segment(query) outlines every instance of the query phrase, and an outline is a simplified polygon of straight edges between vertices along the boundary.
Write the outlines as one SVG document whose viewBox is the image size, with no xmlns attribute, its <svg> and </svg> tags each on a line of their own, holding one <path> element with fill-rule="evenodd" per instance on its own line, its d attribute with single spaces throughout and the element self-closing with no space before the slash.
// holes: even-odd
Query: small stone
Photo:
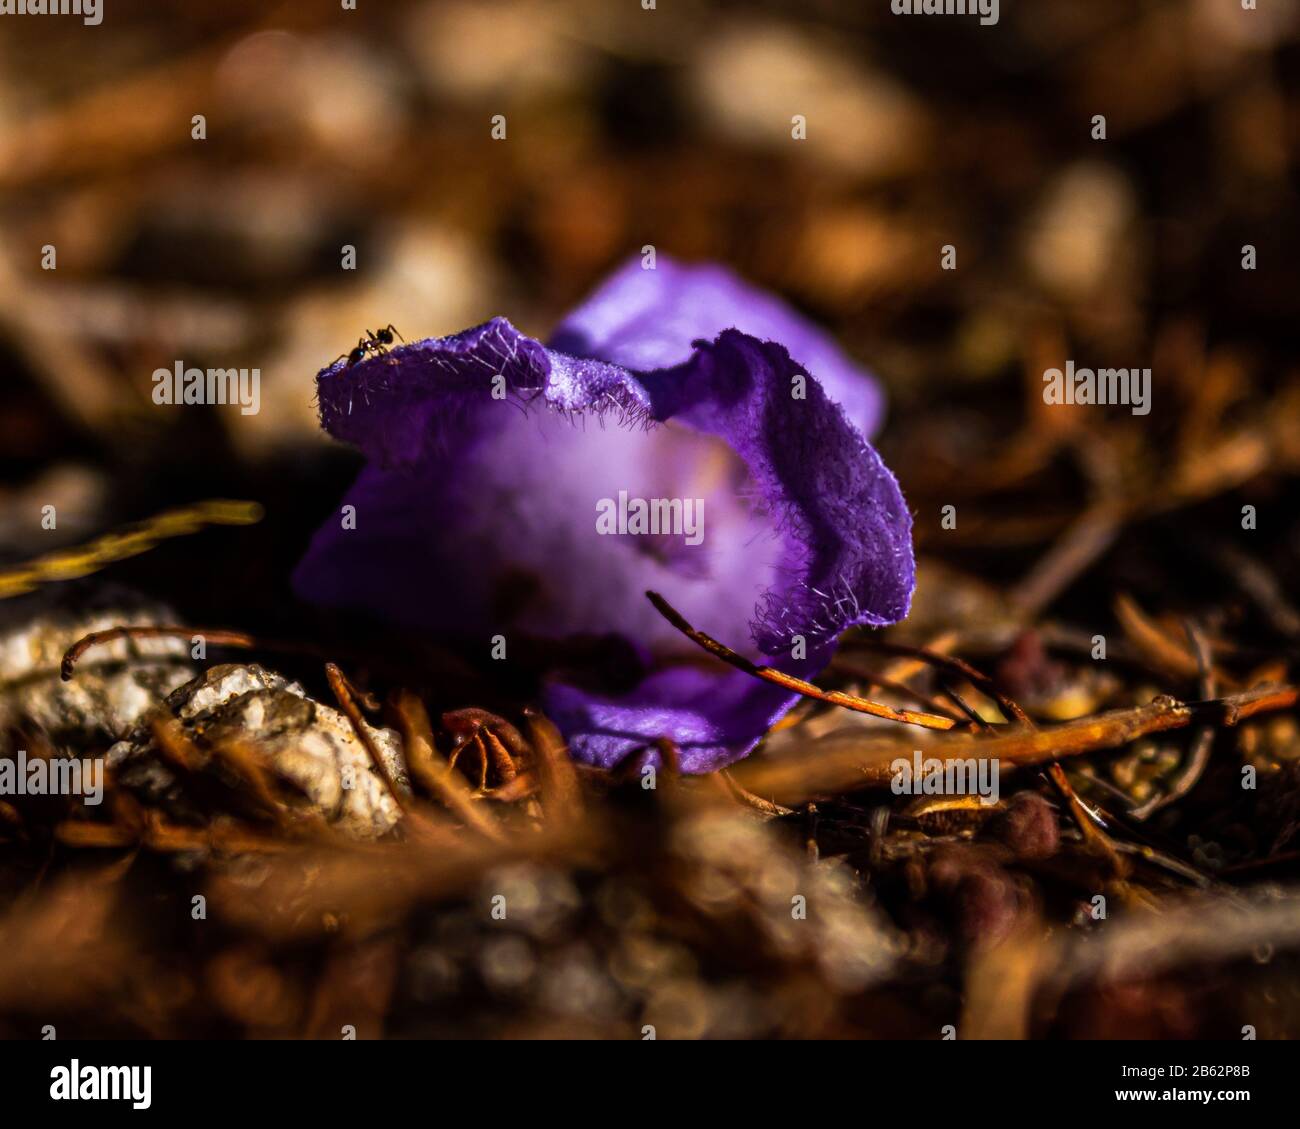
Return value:
<svg viewBox="0 0 1300 1129">
<path fill-rule="evenodd" d="M 268 768 L 299 788 L 308 804 L 339 829 L 359 839 L 377 838 L 394 828 L 402 813 L 346 716 L 334 708 L 312 700 L 301 686 L 255 664 L 226 664 L 215 666 L 171 693 L 166 706 L 182 724 L 187 734 L 199 748 L 235 739 L 265 756 Z M 142 791 L 158 802 L 183 802 L 175 773 L 158 757 L 151 733 L 142 729 L 109 751 L 108 760 L 125 786 Z M 401 791 L 410 789 L 399 737 L 392 729 L 365 726 L 381 754 L 388 772 Z"/>
<path fill-rule="evenodd" d="M 61 681 L 60 666 L 65 651 L 87 634 L 120 626 L 148 626 L 176 623 L 175 613 L 160 605 L 107 604 L 100 609 L 79 612 L 48 606 L 0 625 L 0 753 L 10 753 L 4 734 L 11 726 L 39 728 L 56 747 L 82 753 L 95 746 L 105 746 L 128 735 L 148 709 L 195 675 L 186 640 L 173 637 L 120 639 L 95 647 L 82 658 L 71 681 Z"/>
</svg>

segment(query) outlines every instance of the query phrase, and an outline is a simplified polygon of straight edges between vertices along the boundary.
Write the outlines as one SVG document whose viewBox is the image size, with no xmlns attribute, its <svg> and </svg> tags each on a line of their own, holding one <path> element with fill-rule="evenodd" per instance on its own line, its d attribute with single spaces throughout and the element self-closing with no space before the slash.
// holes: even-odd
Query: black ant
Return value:
<svg viewBox="0 0 1300 1129">
<path fill-rule="evenodd" d="M 358 345 L 346 354 L 341 354 L 331 363 L 331 367 L 341 359 L 346 359 L 346 367 L 350 368 L 362 361 L 368 353 L 383 355 L 387 353 L 387 348 L 393 344 L 395 334 L 397 339 L 405 343 L 404 339 L 391 323 L 376 332 L 365 330 L 366 336 L 358 340 Z"/>
<path fill-rule="evenodd" d="M 374 350 L 381 352 L 387 347 L 392 345 L 396 334 L 397 339 L 405 343 L 405 340 L 391 323 L 389 325 L 373 333 L 366 329 L 368 342 Z"/>
<path fill-rule="evenodd" d="M 339 360 L 345 359 L 347 363 L 345 367 L 349 368 L 354 366 L 362 360 L 371 347 L 369 341 L 361 340 L 356 348 L 345 354 L 341 354 L 332 361 L 329 367 L 333 367 Z"/>
</svg>

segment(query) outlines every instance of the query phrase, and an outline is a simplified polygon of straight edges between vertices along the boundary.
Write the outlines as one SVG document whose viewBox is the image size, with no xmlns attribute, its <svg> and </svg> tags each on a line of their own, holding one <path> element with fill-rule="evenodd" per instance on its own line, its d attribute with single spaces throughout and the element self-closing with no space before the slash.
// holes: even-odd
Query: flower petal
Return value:
<svg viewBox="0 0 1300 1129">
<path fill-rule="evenodd" d="M 299 592 L 315 602 L 377 614 L 401 625 L 476 638 L 485 650 L 492 636 L 553 639 L 613 633 L 630 643 L 641 668 L 619 689 L 553 685 L 547 700 L 578 758 L 609 766 L 664 735 L 679 742 L 687 770 L 706 771 L 743 755 L 788 708 L 793 696 L 708 660 L 657 615 L 642 593 L 654 587 L 705 631 L 793 673 L 812 674 L 825 663 L 834 637 L 849 625 L 892 623 L 906 614 L 914 582 L 909 516 L 895 481 L 858 429 L 782 347 L 729 329 L 674 368 L 643 373 L 545 348 L 500 318 L 453 337 L 417 342 L 353 366 L 327 369 L 318 379 L 322 419 L 332 434 L 358 445 L 372 460 L 344 502 L 355 507 L 355 529 L 334 522 L 320 529 L 294 579 Z M 696 541 L 688 529 L 604 536 L 596 519 L 602 504 L 624 497 L 698 503 L 703 521 Z"/>
<path fill-rule="evenodd" d="M 717 264 L 684 264 L 658 253 L 653 269 L 643 269 L 640 256 L 627 261 L 559 325 L 549 343 L 551 347 L 574 355 L 607 361 L 634 371 L 646 372 L 676 366 L 690 359 L 695 341 L 716 339 L 721 332 L 732 327 L 761 340 L 777 342 L 820 383 L 830 397 L 844 408 L 849 418 L 868 438 L 876 432 L 883 414 L 883 394 L 871 375 L 851 362 L 830 336 L 772 295 L 750 285 Z"/>
</svg>

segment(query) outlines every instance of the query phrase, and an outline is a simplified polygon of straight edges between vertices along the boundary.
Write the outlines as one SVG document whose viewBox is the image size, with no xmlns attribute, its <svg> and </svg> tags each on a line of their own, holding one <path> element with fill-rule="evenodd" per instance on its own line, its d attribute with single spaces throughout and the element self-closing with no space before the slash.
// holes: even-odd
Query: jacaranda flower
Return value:
<svg viewBox="0 0 1300 1129">
<path fill-rule="evenodd" d="M 907 614 L 914 583 L 911 520 L 895 480 L 867 440 L 881 413 L 879 389 L 824 335 L 772 297 L 756 292 L 719 267 L 684 267 L 660 257 L 654 270 L 630 262 L 564 321 L 546 346 L 498 318 L 450 337 L 415 342 L 349 365 L 340 360 L 317 377 L 322 423 L 333 436 L 359 446 L 369 461 L 344 501 L 350 520 L 333 519 L 319 530 L 294 579 L 305 599 L 469 643 L 481 656 L 547 653 L 552 671 L 542 702 L 580 760 L 608 767 L 671 737 L 687 771 L 709 771 L 743 756 L 793 704 L 793 694 L 716 661 L 680 635 L 645 599 L 646 590 L 657 590 L 695 626 L 756 660 L 804 678 L 820 672 L 847 626 L 892 624 Z"/>
</svg>

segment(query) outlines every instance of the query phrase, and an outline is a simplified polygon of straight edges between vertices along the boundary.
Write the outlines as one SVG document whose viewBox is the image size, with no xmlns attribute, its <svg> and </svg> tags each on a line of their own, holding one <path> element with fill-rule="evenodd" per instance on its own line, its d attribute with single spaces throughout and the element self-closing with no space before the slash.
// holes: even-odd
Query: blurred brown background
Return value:
<svg viewBox="0 0 1300 1129">
<path fill-rule="evenodd" d="M 720 260 L 823 322 L 888 387 L 889 411 L 879 443 L 915 512 L 921 588 L 903 635 L 927 641 L 954 630 L 1045 718 L 1061 720 L 1196 682 L 1196 661 L 1176 646 L 1175 679 L 1098 675 L 1085 656 L 1097 630 L 1149 667 L 1192 614 L 1236 672 L 1283 676 L 1296 653 L 1300 567 L 1296 143 L 1300 128 L 1300 4 L 1271 0 L 1245 11 L 1238 0 L 1006 0 L 992 28 L 971 17 L 895 17 L 886 0 L 794 3 L 611 0 L 289 3 L 106 0 L 98 27 L 67 17 L 0 15 L 0 565 L 12 564 L 171 507 L 214 496 L 255 499 L 267 508 L 260 525 L 205 531 L 112 566 L 111 580 L 171 603 L 182 620 L 304 638 L 288 595 L 288 572 L 359 462 L 317 431 L 312 378 L 366 329 L 393 322 L 407 339 L 450 333 L 500 313 L 539 336 L 606 271 L 647 243 L 675 257 Z M 324 1002 L 303 1021 L 293 947 L 284 983 L 258 942 L 217 953 L 153 910 L 166 882 L 190 897 L 184 876 L 148 854 L 130 875 L 161 965 L 105 942 L 118 915 L 79 890 L 34 921 L 23 967 L 47 970 L 47 937 L 73 936 L 65 957 L 116 993 L 115 967 L 138 966 L 149 991 L 126 993 L 104 1029 L 172 1033 L 211 1022 L 184 977 L 168 978 L 174 950 L 194 954 L 228 1031 L 317 1033 L 396 959 L 382 946 L 320 964 Z M 779 1025 L 681 978 L 660 1010 L 684 1033 L 934 1033 L 961 1003 L 939 941 L 908 956 L 939 973 L 923 994 L 907 984 L 839 1013 L 826 999 L 860 990 L 856 977 L 811 1001 L 802 972 L 773 993 L 735 951 L 712 954 L 733 988 L 778 1001 Z M 1169 992 L 1139 979 L 1062 1010 L 1055 1034 L 1165 1036 L 1227 1029 L 1259 1013 L 1262 1035 L 1296 1030 L 1296 977 L 1280 963 L 1237 980 L 1197 977 Z M 1170 830 L 1179 855 L 1199 866 L 1294 864 L 1296 726 L 1286 715 L 1243 733 L 1236 753 L 1282 780 L 1272 822 L 1228 809 L 1205 787 Z M 1152 412 L 1044 407 L 1041 373 L 1070 357 L 1082 365 L 1153 368 Z M 261 411 L 154 405 L 151 373 L 176 364 L 261 368 Z M 1144 799 L 1187 742 L 1106 761 L 1102 795 Z M 823 808 L 816 835 L 865 873 L 866 807 Z M 458 918 L 434 918 L 439 944 L 417 952 L 411 1001 L 440 1000 Z M 497 1024 L 466 1007 L 406 1021 L 408 1033 L 516 1030 L 519 1006 L 505 989 Z M 1027 624 L 1077 659 L 1067 673 L 1046 661 L 1036 637 L 1006 653 Z M 581 969 L 548 979 L 585 1024 Z M 732 851 L 760 890 L 763 855 L 743 833 Z M 827 941 L 854 943 L 887 951 L 853 916 Z M 706 915 L 690 946 L 725 949 L 728 938 Z M 633 835 L 620 865 L 638 883 L 647 871 Z M 15 890 L 45 871 L 37 850 L 11 880 Z M 1164 950 L 1176 961 L 1185 925 L 1151 915 L 1170 928 Z M 458 935 L 468 963 L 484 952 L 468 925 Z M 1240 539 L 1243 504 L 1259 507 L 1259 529 Z M 1001 986 L 1008 966 L 991 964 L 972 982 Z M 39 594 L 6 601 L 5 615 L 26 616 Z M 272 913 L 232 929 L 289 929 Z M 943 505 L 958 507 L 957 529 L 939 528 Z M 70 1011 L 84 999 L 76 978 L 64 986 Z M 357 270 L 339 269 L 343 246 L 356 247 Z M 807 140 L 791 139 L 792 115 L 807 118 Z M 943 246 L 956 248 L 958 270 L 941 270 Z M 491 139 L 494 114 L 506 115 L 507 139 Z M 41 269 L 43 246 L 56 247 L 57 271 Z M 41 528 L 44 505 L 57 506 L 57 529 Z M 378 886 L 361 871 L 356 906 Z M 1257 248 L 1257 270 L 1241 269 L 1245 244 Z M 191 138 L 193 115 L 205 115 L 206 139 Z M 1225 917 L 1200 917 L 1213 942 Z"/>
<path fill-rule="evenodd" d="M 1004 3 L 995 27 L 969 17 L 896 17 L 881 3 L 723 3 L 477 2 L 205 5 L 107 0 L 98 27 L 67 17 L 9 16 L 0 21 L 0 345 L 0 540 L 12 560 L 208 493 L 258 498 L 269 506 L 268 529 L 249 542 L 274 559 L 250 590 L 273 587 L 352 469 L 347 454 L 329 449 L 314 425 L 313 374 L 370 326 L 392 322 L 409 338 L 448 333 L 500 313 L 539 335 L 610 266 L 647 243 L 680 257 L 717 259 L 777 291 L 827 325 L 887 384 L 892 408 L 882 442 L 918 512 L 918 539 L 926 546 L 930 500 L 960 502 L 971 467 L 998 458 L 1034 411 L 1042 368 L 1072 355 L 1082 364 L 1155 365 L 1154 411 L 1135 430 L 1137 490 L 1157 490 L 1188 408 L 1212 381 L 1215 417 L 1293 380 L 1297 4 L 1273 0 L 1252 13 L 1233 0 Z M 153 406 L 150 373 L 176 362 L 262 369 L 261 413 Z M 976 548 L 1040 544 L 1059 516 L 1030 531 L 1032 503 L 968 533 Z M 1078 510 L 1088 493 L 1071 472 L 1053 487 L 1054 511 Z M 39 528 L 44 503 L 59 505 L 57 533 Z M 1258 247 L 1258 270 L 1240 270 L 1243 244 Z M 507 140 L 490 139 L 491 115 L 507 116 Z M 958 270 L 940 270 L 942 245 L 957 247 Z M 807 141 L 790 139 L 794 113 L 808 118 Z M 339 269 L 344 244 L 357 247 L 356 272 Z M 57 247 L 57 271 L 41 270 L 43 245 Z M 1093 114 L 1106 115 L 1107 140 L 1091 138 Z M 205 115 L 207 140 L 191 139 L 192 115 Z"/>
</svg>

